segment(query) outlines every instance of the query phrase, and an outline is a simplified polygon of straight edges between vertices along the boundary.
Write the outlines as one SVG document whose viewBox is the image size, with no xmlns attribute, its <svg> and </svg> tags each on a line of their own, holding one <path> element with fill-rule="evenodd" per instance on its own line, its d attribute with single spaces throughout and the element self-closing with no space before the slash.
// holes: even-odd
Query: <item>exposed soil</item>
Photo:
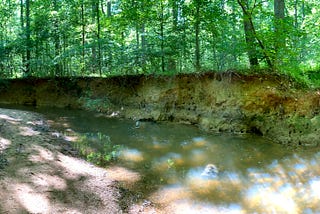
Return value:
<svg viewBox="0 0 320 214">
<path fill-rule="evenodd" d="M 151 202 L 142 201 L 140 204 L 135 198 L 134 194 L 120 186 L 121 179 L 127 177 L 125 169 L 117 168 L 103 169 L 90 164 L 79 158 L 75 157 L 76 153 L 70 146 L 68 142 L 59 137 L 49 126 L 50 122 L 45 120 L 40 114 L 17 110 L 0 109 L 0 213 L 71 213 L 150 213 L 155 212 L 155 208 L 151 207 Z"/>
<path fill-rule="evenodd" d="M 68 78 L 46 79 L 26 79 L 4 80 L 0 81 L 0 104 L 18 104 L 38 106 L 49 106 L 86 109 L 91 111 L 98 112 L 106 116 L 118 116 L 137 120 L 172 121 L 197 125 L 206 131 L 224 133 L 254 133 L 270 139 L 275 142 L 292 147 L 317 147 L 320 143 L 320 91 L 316 90 L 307 90 L 285 76 L 269 75 L 242 75 L 233 72 L 211 73 L 171 76 L 130 76 L 103 78 Z"/>
</svg>

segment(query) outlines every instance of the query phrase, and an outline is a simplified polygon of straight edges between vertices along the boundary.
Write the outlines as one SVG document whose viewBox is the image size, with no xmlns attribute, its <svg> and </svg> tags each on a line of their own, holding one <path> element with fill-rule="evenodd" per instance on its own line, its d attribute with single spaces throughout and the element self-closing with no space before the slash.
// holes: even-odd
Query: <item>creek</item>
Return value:
<svg viewBox="0 0 320 214">
<path fill-rule="evenodd" d="M 163 122 L 157 122 L 141 121 L 138 125 L 135 121 L 116 118 L 109 118 L 90 112 L 49 108 L 29 109 L 28 110 L 39 112 L 47 119 L 58 135 L 72 142 L 75 148 L 89 160 L 111 169 L 124 169 L 129 173 L 120 175 L 123 186 L 135 194 L 138 201 L 139 199 L 165 207 L 169 206 L 178 213 L 212 213 L 216 212 L 227 213 L 313 213 L 320 212 L 320 151 L 315 149 L 290 149 L 282 145 L 276 144 L 262 137 L 251 135 L 216 134 L 204 132 L 194 126 Z M 210 176 L 205 175 L 206 168 L 209 164 L 216 166 L 218 171 Z"/>
</svg>

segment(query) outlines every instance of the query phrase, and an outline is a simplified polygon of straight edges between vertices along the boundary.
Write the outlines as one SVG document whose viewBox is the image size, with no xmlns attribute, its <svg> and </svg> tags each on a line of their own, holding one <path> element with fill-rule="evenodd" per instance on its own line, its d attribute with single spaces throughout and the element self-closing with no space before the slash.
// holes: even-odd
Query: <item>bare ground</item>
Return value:
<svg viewBox="0 0 320 214">
<path fill-rule="evenodd" d="M 119 187 L 119 182 L 127 182 L 123 179 L 127 177 L 125 170 L 120 168 L 112 168 L 106 169 L 97 167 L 79 158 L 75 157 L 75 153 L 65 140 L 55 135 L 53 130 L 49 127 L 47 122 L 39 114 L 18 110 L 0 109 L 0 213 L 117 213 L 158 213 L 155 209 L 149 206 L 150 204 L 134 204 L 131 197 L 126 195 L 126 191 Z M 144 205 L 150 207 L 145 209 Z"/>
</svg>

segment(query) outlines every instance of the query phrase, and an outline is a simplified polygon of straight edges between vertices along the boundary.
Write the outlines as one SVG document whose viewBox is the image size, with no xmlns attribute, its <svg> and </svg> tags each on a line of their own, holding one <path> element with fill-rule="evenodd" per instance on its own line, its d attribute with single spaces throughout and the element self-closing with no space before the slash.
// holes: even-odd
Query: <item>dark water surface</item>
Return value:
<svg viewBox="0 0 320 214">
<path fill-rule="evenodd" d="M 96 152 L 105 148 L 116 150 L 107 154 L 109 159 L 116 158 L 117 162 L 111 165 L 118 165 L 140 175 L 138 180 L 132 184 L 132 189 L 144 198 L 159 204 L 170 204 L 177 213 L 313 213 L 320 213 L 320 153 L 318 148 L 309 149 L 291 150 L 281 145 L 275 144 L 263 138 L 249 135 L 218 135 L 205 133 L 193 126 L 170 123 L 164 123 L 142 122 L 137 129 L 135 121 L 102 117 L 90 112 L 46 108 L 32 110 L 42 113 L 55 129 L 68 140 L 76 139 L 74 144 L 77 148 Z M 207 164 L 215 165 L 220 172 L 209 177 L 204 174 Z M 97 161 L 97 157 L 90 156 L 92 160 Z"/>
</svg>

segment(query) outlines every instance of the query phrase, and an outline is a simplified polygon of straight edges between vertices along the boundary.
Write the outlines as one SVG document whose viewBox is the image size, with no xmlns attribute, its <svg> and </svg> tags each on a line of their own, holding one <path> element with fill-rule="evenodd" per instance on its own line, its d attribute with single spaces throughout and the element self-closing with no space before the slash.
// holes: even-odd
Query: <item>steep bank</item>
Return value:
<svg viewBox="0 0 320 214">
<path fill-rule="evenodd" d="M 320 142 L 319 136 L 320 132 L 320 91 L 309 91 L 298 87 L 292 82 L 285 78 L 277 76 L 257 75 L 247 76 L 231 73 L 216 74 L 210 73 L 199 75 L 180 75 L 172 77 L 162 76 L 132 76 L 105 78 L 82 78 L 72 79 L 68 78 L 54 79 L 29 79 L 7 80 L 1 82 L 0 104 L 22 104 L 40 106 L 51 106 L 88 109 L 110 116 L 121 116 L 138 120 L 168 120 L 199 125 L 202 129 L 215 132 L 224 132 L 243 133 L 252 132 L 271 139 L 276 142 L 290 146 L 318 146 Z"/>
</svg>

